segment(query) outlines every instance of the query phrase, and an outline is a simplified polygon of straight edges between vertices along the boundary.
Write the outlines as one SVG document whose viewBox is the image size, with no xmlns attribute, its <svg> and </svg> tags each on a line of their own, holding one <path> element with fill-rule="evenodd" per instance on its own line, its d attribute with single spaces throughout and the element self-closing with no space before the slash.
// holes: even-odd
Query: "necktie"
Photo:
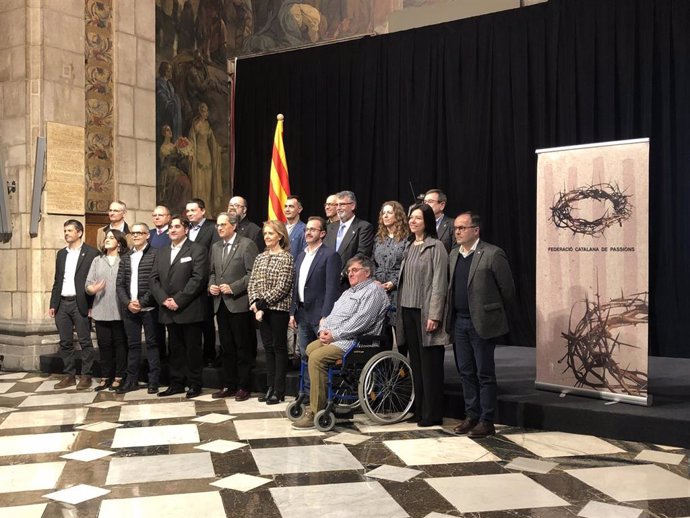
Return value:
<svg viewBox="0 0 690 518">
<path fill-rule="evenodd" d="M 336 240 L 336 252 L 340 247 L 340 245 L 344 236 L 345 232 L 345 224 L 343 223 L 342 222 L 337 233 Z"/>
<path fill-rule="evenodd" d="M 227 258 L 230 247 L 231 246 L 229 242 L 224 243 L 222 258 L 224 262 L 226 258 Z"/>
<path fill-rule="evenodd" d="M 163 231 L 162 229 L 158 229 L 157 232 L 158 235 L 160 235 L 164 232 Z"/>
</svg>

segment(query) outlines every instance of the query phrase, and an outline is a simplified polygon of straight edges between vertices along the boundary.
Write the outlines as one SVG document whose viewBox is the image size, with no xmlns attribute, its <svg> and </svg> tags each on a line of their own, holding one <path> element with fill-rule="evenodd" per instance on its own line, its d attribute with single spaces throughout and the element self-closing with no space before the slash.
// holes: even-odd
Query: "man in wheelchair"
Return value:
<svg viewBox="0 0 690 518">
<path fill-rule="evenodd" d="M 331 312 L 321 323 L 318 338 L 307 346 L 306 350 L 310 380 L 310 403 L 301 419 L 292 424 L 292 428 L 301 429 L 314 428 L 314 415 L 320 410 L 326 407 L 327 393 L 328 365 L 337 361 L 356 344 L 355 337 L 362 335 L 377 335 L 381 332 L 389 302 L 385 290 L 373 281 L 374 266 L 373 261 L 363 254 L 357 254 L 346 263 L 346 270 L 350 286 L 335 303 Z"/>
</svg>

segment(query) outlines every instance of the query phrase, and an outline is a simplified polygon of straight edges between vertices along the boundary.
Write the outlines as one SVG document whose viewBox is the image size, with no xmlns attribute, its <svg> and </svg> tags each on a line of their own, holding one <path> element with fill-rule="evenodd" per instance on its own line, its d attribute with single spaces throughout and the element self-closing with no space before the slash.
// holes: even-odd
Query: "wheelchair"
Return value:
<svg viewBox="0 0 690 518">
<path fill-rule="evenodd" d="M 314 423 L 317 430 L 324 432 L 334 429 L 337 418 L 345 419 L 350 418 L 356 409 L 361 409 L 368 418 L 378 424 L 390 424 L 399 422 L 409 413 L 414 402 L 414 389 L 412 371 L 408 359 L 399 353 L 391 350 L 383 336 L 365 336 L 359 338 L 354 346 L 344 354 L 342 359 L 328 366 L 327 397 L 327 406 L 315 414 Z M 305 380 L 304 372 L 307 368 L 307 362 L 303 359 L 301 363 L 299 391 L 298 397 L 287 408 L 287 417 L 292 421 L 297 421 L 304 415 L 309 394 L 309 387 Z"/>
</svg>

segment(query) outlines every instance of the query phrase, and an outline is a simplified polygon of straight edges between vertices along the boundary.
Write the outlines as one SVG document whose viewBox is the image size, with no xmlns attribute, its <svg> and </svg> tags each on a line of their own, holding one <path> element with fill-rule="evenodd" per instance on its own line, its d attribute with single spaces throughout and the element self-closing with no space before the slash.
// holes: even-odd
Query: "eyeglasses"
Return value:
<svg viewBox="0 0 690 518">
<path fill-rule="evenodd" d="M 323 231 L 323 230 L 319 228 L 307 227 L 305 228 L 305 232 L 318 232 L 316 233 Z"/>
<path fill-rule="evenodd" d="M 425 199 L 424 202 L 426 204 L 432 204 L 439 203 L 439 200 L 437 199 Z"/>
<path fill-rule="evenodd" d="M 131 234 L 133 236 L 142 236 L 148 234 L 148 232 L 140 231 L 132 231 Z"/>
<path fill-rule="evenodd" d="M 454 226 L 454 230 L 456 231 L 460 231 L 460 232 L 473 228 L 477 228 L 476 224 L 472 226 Z"/>
<path fill-rule="evenodd" d="M 351 274 L 355 274 L 364 269 L 363 267 L 352 267 L 347 270 L 347 274 L 349 275 Z"/>
<path fill-rule="evenodd" d="M 335 205 L 338 207 L 343 207 L 355 203 L 351 201 L 352 202 L 339 202 Z"/>
<path fill-rule="evenodd" d="M 217 223 L 215 226 L 219 228 L 221 228 L 226 226 L 230 223 Z"/>
<path fill-rule="evenodd" d="M 121 209 L 109 209 L 108 212 L 112 212 L 119 213 L 124 211 Z"/>
<path fill-rule="evenodd" d="M 335 203 L 326 203 L 325 202 L 324 207 L 331 207 L 336 206 L 339 204 Z"/>
<path fill-rule="evenodd" d="M 230 203 L 229 202 L 228 207 L 242 208 L 246 207 L 244 205 L 237 203 Z"/>
<path fill-rule="evenodd" d="M 152 215 L 153 218 L 158 218 L 168 216 L 168 214 L 158 214 L 155 213 L 153 214 Z"/>
</svg>

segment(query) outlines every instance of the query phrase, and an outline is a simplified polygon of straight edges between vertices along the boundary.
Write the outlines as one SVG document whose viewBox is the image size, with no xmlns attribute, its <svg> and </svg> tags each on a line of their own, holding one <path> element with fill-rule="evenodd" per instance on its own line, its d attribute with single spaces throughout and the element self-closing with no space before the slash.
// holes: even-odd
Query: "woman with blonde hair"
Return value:
<svg viewBox="0 0 690 518">
<path fill-rule="evenodd" d="M 255 260 L 248 286 L 250 310 L 254 312 L 259 325 L 261 339 L 266 354 L 267 392 L 258 399 L 270 406 L 284 400 L 288 361 L 287 342 L 287 331 L 294 276 L 294 260 L 290 250 L 290 240 L 285 224 L 276 220 L 268 220 L 263 225 L 263 235 L 266 248 Z"/>
<path fill-rule="evenodd" d="M 407 238 L 409 234 L 404 208 L 398 201 L 387 201 L 382 204 L 379 215 L 378 228 L 374 242 L 373 257 L 376 268 L 374 278 L 388 294 L 392 309 L 397 305 L 397 291 L 400 269 L 404 253 L 409 243 Z M 394 311 L 390 311 L 383 333 L 392 341 L 392 329 L 395 324 Z M 398 346 L 399 350 L 403 356 L 407 354 L 407 346 Z"/>
</svg>

